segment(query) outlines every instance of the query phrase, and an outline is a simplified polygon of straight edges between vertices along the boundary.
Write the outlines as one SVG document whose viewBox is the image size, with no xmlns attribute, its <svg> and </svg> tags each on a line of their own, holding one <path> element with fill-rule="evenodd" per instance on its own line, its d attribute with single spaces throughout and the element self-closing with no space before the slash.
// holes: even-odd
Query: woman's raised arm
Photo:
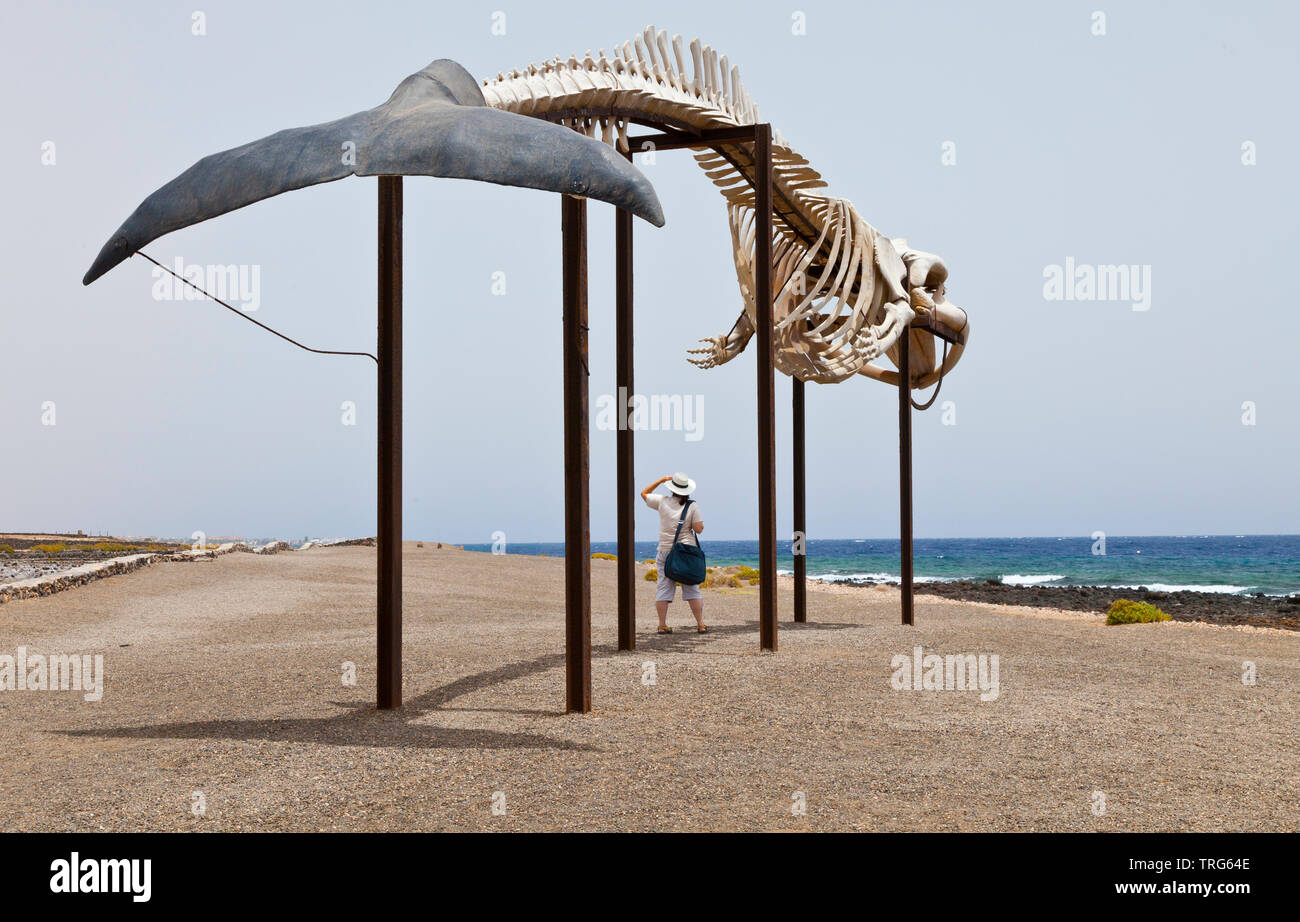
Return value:
<svg viewBox="0 0 1300 922">
<path fill-rule="evenodd" d="M 672 479 L 672 475 L 668 475 L 660 478 L 644 488 L 641 492 L 640 496 L 644 499 L 660 485 Z"/>
</svg>

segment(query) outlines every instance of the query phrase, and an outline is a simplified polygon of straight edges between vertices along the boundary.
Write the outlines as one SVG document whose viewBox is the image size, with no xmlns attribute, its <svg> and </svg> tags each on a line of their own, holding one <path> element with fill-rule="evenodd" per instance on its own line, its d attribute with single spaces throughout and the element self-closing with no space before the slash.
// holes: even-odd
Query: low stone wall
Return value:
<svg viewBox="0 0 1300 922">
<path fill-rule="evenodd" d="M 356 546 L 365 546 L 372 547 L 376 546 L 376 537 L 372 537 L 349 539 L 340 541 L 330 542 L 327 546 L 335 547 Z"/>
<path fill-rule="evenodd" d="M 374 547 L 376 544 L 376 538 L 372 536 L 364 538 L 331 540 L 325 539 L 308 541 L 299 548 L 299 550 L 305 550 L 315 547 L 334 547 L 363 546 Z"/>
<path fill-rule="evenodd" d="M 110 576 L 128 572 L 154 564 L 162 554 L 136 554 L 83 565 L 45 576 L 0 584 L 0 603 L 20 599 L 45 596 Z"/>
<path fill-rule="evenodd" d="M 259 547 L 253 547 L 240 543 L 228 543 L 199 550 L 192 549 L 170 553 L 148 553 L 131 555 L 93 562 L 42 576 L 0 584 L 0 603 L 21 599 L 46 596 L 104 578 L 129 572 L 161 562 L 191 562 L 214 559 L 219 556 L 234 552 L 246 552 L 258 554 L 271 554 L 294 550 L 288 542 L 275 541 Z M 374 546 L 376 538 L 366 538 L 308 543 L 303 549 L 310 546 Z"/>
<path fill-rule="evenodd" d="M 219 546 L 202 550 L 189 550 L 172 553 L 149 553 L 130 555 L 90 563 L 38 577 L 0 584 L 0 603 L 21 599 L 46 596 L 104 578 L 134 571 L 162 561 L 177 562 L 190 562 L 200 560 L 210 560 L 235 550 L 236 544 L 228 543 Z"/>
<path fill-rule="evenodd" d="M 168 554 L 154 555 L 163 560 L 178 562 L 189 562 L 199 560 L 210 560 L 222 555 L 233 552 L 239 549 L 240 545 L 233 543 L 227 543 L 221 545 L 200 550 L 192 549 Z"/>
<path fill-rule="evenodd" d="M 289 543 L 284 541 L 274 541 L 264 545 L 255 547 L 241 544 L 237 546 L 237 550 L 245 552 L 263 555 L 275 554 L 284 551 L 292 551 L 293 549 Z"/>
</svg>

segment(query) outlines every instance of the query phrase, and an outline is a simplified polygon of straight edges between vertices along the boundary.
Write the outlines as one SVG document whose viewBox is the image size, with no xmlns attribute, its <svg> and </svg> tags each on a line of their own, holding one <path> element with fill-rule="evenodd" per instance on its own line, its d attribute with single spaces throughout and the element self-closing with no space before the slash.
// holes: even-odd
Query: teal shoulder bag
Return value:
<svg viewBox="0 0 1300 922">
<path fill-rule="evenodd" d="M 665 576 L 672 581 L 687 585 L 697 585 L 703 582 L 706 576 L 706 559 L 697 535 L 695 545 L 679 543 L 681 528 L 688 510 L 693 500 L 687 500 L 683 507 L 674 538 L 674 544 L 665 558 L 664 569 Z"/>
</svg>

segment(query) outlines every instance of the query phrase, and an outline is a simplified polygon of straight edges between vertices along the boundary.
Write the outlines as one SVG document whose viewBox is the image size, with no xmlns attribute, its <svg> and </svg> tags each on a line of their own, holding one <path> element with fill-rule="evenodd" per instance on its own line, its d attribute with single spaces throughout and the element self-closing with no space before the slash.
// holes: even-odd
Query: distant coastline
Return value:
<svg viewBox="0 0 1300 922">
<path fill-rule="evenodd" d="M 1262 595 L 1283 598 L 1300 593 L 1300 535 L 1216 536 L 1107 536 L 1103 554 L 1093 553 L 1099 542 L 1088 536 L 1013 538 L 972 538 L 916 539 L 914 545 L 917 584 L 997 581 L 1009 587 L 1143 589 L 1171 593 L 1184 591 L 1238 597 Z M 810 539 L 807 543 L 807 571 L 810 578 L 831 582 L 886 583 L 899 580 L 899 541 L 884 539 Z M 706 533 L 702 541 L 711 563 L 757 565 L 759 545 L 753 540 L 709 540 Z M 563 556 L 563 542 L 506 542 L 505 553 Z M 790 540 L 778 540 L 778 570 L 789 573 L 794 566 Z M 636 542 L 637 559 L 653 558 L 655 546 L 650 540 Z M 592 552 L 617 553 L 616 541 L 592 541 Z M 466 550 L 492 551 L 491 543 L 465 543 Z"/>
<path fill-rule="evenodd" d="M 1300 631 L 1300 536 L 1108 536 L 1104 554 L 1092 554 L 1096 541 L 1089 537 L 950 539 L 918 539 L 915 543 L 916 594 L 965 601 L 1103 613 L 1118 598 L 1149 601 L 1169 613 L 1174 620 L 1264 626 Z M 809 539 L 806 567 L 810 580 L 864 588 L 898 585 L 899 542 L 880 539 Z M 757 565 L 757 541 L 703 540 L 710 565 Z M 505 553 L 564 556 L 563 542 L 506 543 Z M 778 573 L 788 575 L 794 567 L 790 541 L 778 541 Z M 636 543 L 638 561 L 654 557 L 654 542 Z M 592 553 L 617 553 L 615 541 L 592 542 Z M 492 551 L 492 545 L 468 543 L 465 550 Z"/>
<path fill-rule="evenodd" d="M 1101 613 L 1120 597 L 1152 602 L 1178 620 L 1277 627 L 1300 632 L 1300 535 L 1236 536 L 1107 536 L 1102 554 L 1096 540 L 1088 537 L 949 539 L 918 539 L 915 543 L 917 595 L 983 603 L 1052 608 Z M 123 544 L 123 538 L 10 534 L 0 547 L 0 595 L 12 599 L 45 594 L 164 560 L 200 559 L 234 549 L 263 554 L 316 546 L 373 544 L 374 538 L 268 542 L 260 545 L 230 542 L 198 552 L 181 542 Z M 807 544 L 808 577 L 814 581 L 863 588 L 897 585 L 899 542 L 881 539 L 810 539 Z M 704 540 L 711 566 L 758 565 L 757 541 Z M 563 542 L 465 543 L 466 551 L 563 557 Z M 787 575 L 794 569 L 790 541 L 778 541 L 778 574 Z M 654 559 L 655 543 L 644 541 L 636 543 L 637 561 Z M 617 555 L 616 541 L 594 541 L 592 554 Z"/>
</svg>

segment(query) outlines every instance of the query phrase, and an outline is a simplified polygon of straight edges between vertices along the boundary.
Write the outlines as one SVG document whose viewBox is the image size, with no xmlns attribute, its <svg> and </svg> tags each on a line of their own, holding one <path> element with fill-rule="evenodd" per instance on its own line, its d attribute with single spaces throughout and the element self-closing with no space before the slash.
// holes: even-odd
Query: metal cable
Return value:
<svg viewBox="0 0 1300 922">
<path fill-rule="evenodd" d="M 940 392 L 944 375 L 942 370 L 948 356 L 949 348 L 949 343 L 945 338 L 944 343 L 943 358 L 940 365 L 940 375 L 936 383 L 935 389 L 929 400 L 923 405 L 917 404 L 915 400 L 909 396 L 909 400 L 913 408 L 919 411 L 924 411 L 933 405 Z"/>
<path fill-rule="evenodd" d="M 136 251 L 134 255 L 139 255 L 206 297 L 219 304 L 238 316 L 283 339 L 299 348 L 312 353 L 330 355 L 363 356 L 371 358 L 378 366 L 379 362 L 375 355 L 367 352 L 359 352 L 317 349 L 305 345 L 285 335 L 262 323 L 224 301 L 218 298 L 141 251 Z"/>
</svg>

